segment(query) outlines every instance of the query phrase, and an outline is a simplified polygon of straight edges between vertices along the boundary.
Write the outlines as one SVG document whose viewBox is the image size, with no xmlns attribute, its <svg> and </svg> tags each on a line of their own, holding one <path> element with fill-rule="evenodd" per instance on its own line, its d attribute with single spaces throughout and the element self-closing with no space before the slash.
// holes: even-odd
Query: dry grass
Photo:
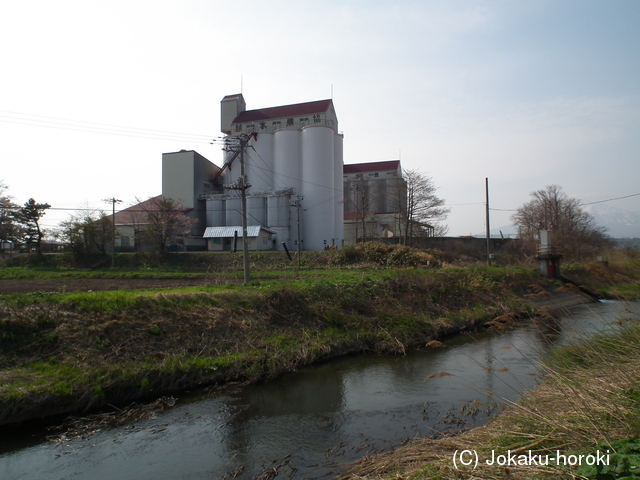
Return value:
<svg viewBox="0 0 640 480">
<path fill-rule="evenodd" d="M 363 459 L 353 464 L 347 473 L 341 475 L 336 479 L 395 479 L 399 480 L 440 479 L 554 479 L 559 478 L 576 479 L 575 467 L 556 466 L 556 464 L 509 467 L 488 466 L 485 461 L 491 458 L 492 451 L 499 454 L 547 454 L 594 451 L 598 442 L 611 442 L 617 439 L 637 437 L 640 432 L 640 394 L 637 390 L 640 383 L 640 326 L 634 326 L 612 339 L 599 339 L 589 342 L 580 349 L 574 347 L 566 350 L 557 358 L 544 383 L 536 390 L 517 403 L 513 403 L 499 416 L 484 426 L 456 436 L 437 439 L 418 439 L 391 452 Z M 476 450 L 479 456 L 478 468 L 455 468 L 453 461 L 454 452 Z"/>
</svg>

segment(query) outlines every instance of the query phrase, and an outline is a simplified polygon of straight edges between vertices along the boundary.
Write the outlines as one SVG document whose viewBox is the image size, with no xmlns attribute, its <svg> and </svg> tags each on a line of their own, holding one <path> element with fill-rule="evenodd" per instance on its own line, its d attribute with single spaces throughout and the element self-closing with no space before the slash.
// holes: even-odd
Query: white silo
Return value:
<svg viewBox="0 0 640 480">
<path fill-rule="evenodd" d="M 300 193 L 301 165 L 301 131 L 292 129 L 283 129 L 275 132 L 274 139 L 273 170 L 274 170 L 273 185 L 275 189 L 295 188 L 296 193 Z"/>
<path fill-rule="evenodd" d="M 334 244 L 341 249 L 344 236 L 344 183 L 343 176 L 344 172 L 343 153 L 343 135 L 336 133 L 334 136 L 334 194 L 333 198 L 334 204 Z"/>
<path fill-rule="evenodd" d="M 302 128 L 302 139 L 301 192 L 304 197 L 303 204 L 305 220 L 302 225 L 303 249 L 308 250 L 323 250 L 325 245 L 330 245 L 335 238 L 334 205 L 334 141 L 334 132 L 332 128 L 314 125 Z"/>
<path fill-rule="evenodd" d="M 225 226 L 225 199 L 208 199 L 206 202 L 206 216 L 207 226 Z"/>
<path fill-rule="evenodd" d="M 266 197 L 262 196 L 252 196 L 247 198 L 247 225 L 257 225 L 266 226 Z"/>
<path fill-rule="evenodd" d="M 223 179 L 223 183 L 225 186 L 237 183 L 241 171 L 240 160 L 239 158 L 235 158 L 231 164 L 229 164 L 229 160 L 234 154 L 234 152 L 229 151 L 225 153 L 225 157 L 224 164 L 227 166 L 224 172 Z"/>
<path fill-rule="evenodd" d="M 249 192 L 266 192 L 273 189 L 273 159 L 274 137 L 273 133 L 259 133 L 249 142 L 250 148 L 246 148 L 245 158 L 246 174 L 251 185 Z M 234 163 L 240 161 L 237 158 Z"/>
<path fill-rule="evenodd" d="M 286 241 L 288 248 L 293 248 L 291 238 L 291 227 L 296 228 L 291 222 L 290 205 L 290 197 L 286 195 L 274 195 L 266 197 L 267 203 L 267 223 L 269 228 L 276 232 L 276 246 L 278 250 L 283 250 L 282 243 Z"/>
<path fill-rule="evenodd" d="M 226 200 L 226 226 L 238 226 L 242 225 L 242 219 L 241 198 L 238 196 L 232 196 Z"/>
</svg>

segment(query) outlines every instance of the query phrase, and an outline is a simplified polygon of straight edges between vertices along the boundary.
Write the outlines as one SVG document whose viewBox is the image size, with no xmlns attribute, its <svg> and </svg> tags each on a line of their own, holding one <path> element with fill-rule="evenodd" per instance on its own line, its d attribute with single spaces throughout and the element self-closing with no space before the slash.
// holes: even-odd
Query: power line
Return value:
<svg viewBox="0 0 640 480">
<path fill-rule="evenodd" d="M 173 140 L 188 141 L 198 143 L 211 143 L 211 136 L 209 135 L 187 133 L 126 126 L 46 116 L 1 110 L 0 111 L 6 114 L 0 114 L 0 122 L 39 127 L 60 129 L 80 132 L 85 133 L 94 133 L 137 138 L 144 138 L 160 140 Z"/>
<path fill-rule="evenodd" d="M 586 203 L 581 204 L 583 205 L 589 205 L 601 203 L 628 198 L 636 196 L 640 196 L 640 193 L 635 193 L 637 194 L 632 194 L 620 197 L 612 198 L 604 200 Z"/>
</svg>

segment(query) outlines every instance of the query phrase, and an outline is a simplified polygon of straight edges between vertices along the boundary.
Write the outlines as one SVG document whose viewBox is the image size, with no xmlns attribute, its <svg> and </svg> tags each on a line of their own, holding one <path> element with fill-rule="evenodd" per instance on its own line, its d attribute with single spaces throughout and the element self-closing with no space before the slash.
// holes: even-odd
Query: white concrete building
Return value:
<svg viewBox="0 0 640 480">
<path fill-rule="evenodd" d="M 387 238 L 401 235 L 401 214 L 406 208 L 406 183 L 403 178 L 400 160 L 383 161 L 344 165 L 343 175 L 344 189 L 344 237 L 346 242 L 351 243 L 362 240 L 371 240 L 377 238 Z"/>
<path fill-rule="evenodd" d="M 202 197 L 219 191 L 212 180 L 221 169 L 198 153 L 192 150 L 182 150 L 178 152 L 162 154 L 162 196 L 180 201 L 183 207 L 188 211 L 187 215 L 197 220 L 192 229 L 191 234 L 185 241 L 188 249 L 204 249 L 207 245 L 202 236 L 207 225 L 206 212 L 206 203 Z"/>
<path fill-rule="evenodd" d="M 343 136 L 338 130 L 338 122 L 332 100 L 325 100 L 246 111 L 246 104 L 242 94 L 225 96 L 221 102 L 221 130 L 230 140 L 235 136 L 243 134 L 251 136 L 244 155 L 246 181 L 251 186 L 247 191 L 247 223 L 251 226 L 261 226 L 273 231 L 274 247 L 281 250 L 283 241 L 292 249 L 298 237 L 298 213 L 300 220 L 300 237 L 302 250 L 321 250 L 330 245 L 341 247 L 343 243 Z M 240 192 L 229 188 L 240 176 L 240 159 L 228 151 L 220 174 L 213 176 L 223 180 L 224 188 L 222 193 L 203 193 L 198 198 L 206 200 L 206 226 L 238 227 L 241 223 Z M 301 198 L 300 210 L 293 206 Z"/>
</svg>

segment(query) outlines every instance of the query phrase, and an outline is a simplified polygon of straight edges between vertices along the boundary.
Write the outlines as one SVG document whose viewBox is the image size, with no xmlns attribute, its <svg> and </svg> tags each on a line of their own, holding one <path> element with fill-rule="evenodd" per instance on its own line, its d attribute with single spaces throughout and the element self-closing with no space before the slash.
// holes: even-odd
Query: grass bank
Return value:
<svg viewBox="0 0 640 480">
<path fill-rule="evenodd" d="M 0 311 L 0 423 L 78 411 L 170 393 L 199 386 L 219 384 L 233 380 L 252 382 L 270 379 L 301 366 L 332 357 L 356 352 L 403 353 L 409 349 L 424 347 L 427 342 L 465 329 L 474 329 L 495 318 L 505 315 L 518 316 L 531 310 L 519 300 L 522 295 L 538 291 L 531 286 L 544 281 L 530 268 L 511 267 L 457 270 L 385 269 L 349 271 L 336 270 L 330 277 L 253 282 L 248 285 L 205 286 L 167 290 L 14 294 L 3 296 Z"/>
<path fill-rule="evenodd" d="M 359 479 L 431 480 L 476 479 L 570 479 L 607 480 L 640 478 L 640 328 L 638 318 L 619 318 L 622 328 L 619 333 L 602 335 L 574 346 L 556 351 L 547 364 L 547 377 L 540 387 L 506 409 L 486 425 L 460 435 L 438 439 L 417 439 L 394 451 L 365 459 L 353 465 L 349 472 L 339 476 L 336 480 Z M 477 467 L 472 453 L 465 460 L 472 458 L 471 466 L 462 465 L 459 460 L 454 465 L 454 455 L 464 451 L 477 453 Z M 593 464 L 599 453 L 606 457 L 606 464 Z M 509 464 L 490 463 L 501 456 Z M 558 451 L 568 458 L 556 461 Z"/>
</svg>

